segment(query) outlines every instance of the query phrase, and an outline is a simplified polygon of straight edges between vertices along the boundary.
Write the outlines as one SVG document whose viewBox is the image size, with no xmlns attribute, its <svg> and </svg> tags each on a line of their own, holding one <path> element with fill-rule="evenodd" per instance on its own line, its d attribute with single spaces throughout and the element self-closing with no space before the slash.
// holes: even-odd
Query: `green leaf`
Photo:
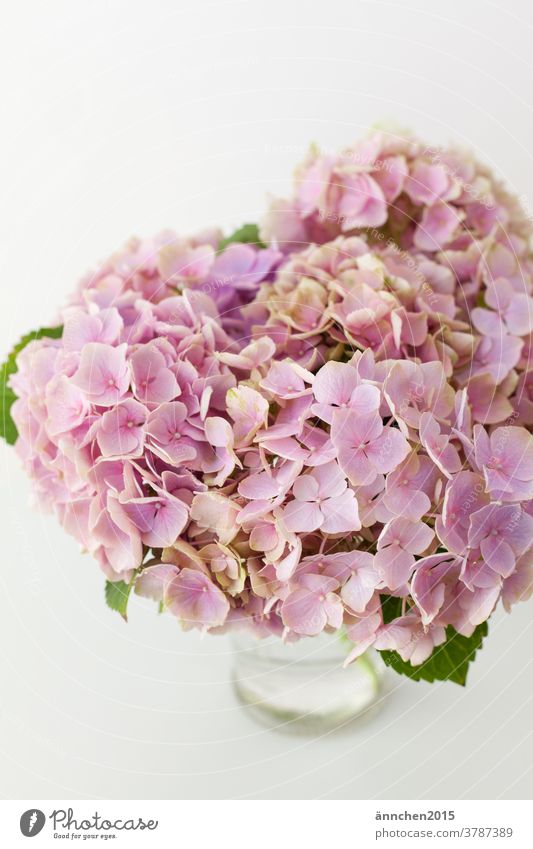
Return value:
<svg viewBox="0 0 533 849">
<path fill-rule="evenodd" d="M 230 244 L 237 243 L 245 243 L 254 244 L 258 247 L 263 248 L 267 246 L 260 240 L 258 226 L 252 223 L 246 223 L 229 236 L 221 240 L 217 249 L 222 250 Z"/>
<path fill-rule="evenodd" d="M 7 359 L 0 368 L 0 436 L 5 439 L 8 444 L 14 444 L 19 436 L 11 415 L 11 407 L 17 397 L 8 384 L 9 378 L 17 372 L 16 357 L 30 342 L 44 337 L 57 338 L 62 337 L 63 326 L 49 328 L 42 328 L 25 335 L 10 353 Z"/>
<path fill-rule="evenodd" d="M 106 580 L 105 589 L 105 597 L 107 605 L 113 610 L 117 611 L 127 623 L 127 607 L 130 594 L 134 583 L 135 577 L 128 584 L 123 581 L 111 582 Z"/>
<path fill-rule="evenodd" d="M 402 600 L 403 599 L 388 595 L 381 595 L 380 597 L 384 624 L 387 624 L 402 615 Z"/>
<path fill-rule="evenodd" d="M 408 662 L 403 661 L 397 652 L 384 650 L 380 653 L 386 665 L 391 667 L 396 673 L 405 675 L 415 681 L 424 680 L 430 682 L 437 680 L 448 680 L 464 686 L 466 681 L 469 665 L 474 659 L 477 651 L 482 648 L 483 638 L 488 634 L 488 626 L 486 621 L 478 626 L 470 637 L 461 636 L 451 625 L 446 628 L 446 641 L 435 648 L 430 657 L 420 666 L 413 666 Z"/>
</svg>

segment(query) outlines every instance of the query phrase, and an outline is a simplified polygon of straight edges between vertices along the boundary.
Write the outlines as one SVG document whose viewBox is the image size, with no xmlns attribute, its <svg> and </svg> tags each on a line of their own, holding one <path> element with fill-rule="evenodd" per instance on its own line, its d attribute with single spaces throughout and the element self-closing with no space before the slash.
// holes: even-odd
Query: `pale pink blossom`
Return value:
<svg viewBox="0 0 533 849">
<path fill-rule="evenodd" d="M 489 497 L 485 490 L 485 482 L 481 476 L 469 470 L 461 470 L 446 486 L 441 514 L 436 517 L 435 528 L 436 532 L 441 542 L 449 551 L 459 555 L 464 554 L 468 544 L 468 533 L 471 514 L 480 509 L 489 502 Z"/>
<path fill-rule="evenodd" d="M 422 218 L 416 229 L 414 236 L 414 242 L 417 248 L 429 251 L 439 250 L 452 240 L 464 216 L 463 212 L 454 208 L 444 201 L 437 201 L 431 206 L 425 208 Z"/>
<path fill-rule="evenodd" d="M 162 280 L 173 285 L 198 281 L 206 277 L 214 262 L 215 256 L 213 247 L 209 244 L 194 246 L 182 240 L 165 244 L 159 251 L 157 264 Z"/>
<path fill-rule="evenodd" d="M 135 497 L 121 496 L 110 509 L 111 514 L 118 525 L 123 526 L 123 515 L 127 516 L 128 520 L 137 528 L 145 545 L 156 548 L 162 548 L 171 545 L 179 536 L 184 529 L 188 521 L 188 511 L 186 506 L 181 500 L 158 488 L 157 495 Z"/>
<path fill-rule="evenodd" d="M 52 328 L 20 350 L 8 385 L 16 397 L 5 425 L 18 434 L 15 450 L 31 477 L 34 496 L 96 560 L 108 580 L 130 582 L 134 591 L 160 602 L 188 626 L 223 633 L 239 626 L 291 640 L 340 629 L 353 644 L 347 663 L 371 647 L 395 652 L 415 667 L 436 656 L 451 630 L 469 638 L 501 602 L 507 608 L 532 593 L 533 439 L 525 428 L 533 422 L 533 386 L 529 369 L 533 352 L 531 223 L 516 201 L 485 166 L 464 152 L 426 148 L 417 138 L 376 131 L 338 155 L 314 149 L 298 169 L 292 198 L 274 201 L 260 235 L 268 244 L 222 244 L 222 233 L 214 229 L 185 238 L 168 231 L 149 239 L 134 239 L 85 277 Z M 388 595 L 400 600 L 394 620 L 389 620 Z"/>
<path fill-rule="evenodd" d="M 112 406 L 126 394 L 131 380 L 126 359 L 126 352 L 127 346 L 123 344 L 117 347 L 97 342 L 86 344 L 81 352 L 79 368 L 72 378 L 73 384 L 82 390 L 90 402 L 99 406 Z"/>
<path fill-rule="evenodd" d="M 62 374 L 49 383 L 46 390 L 46 408 L 48 415 L 46 421 L 46 428 L 49 435 L 56 436 L 73 430 L 81 425 L 90 412 L 90 404 L 84 392 L 69 379 Z"/>
<path fill-rule="evenodd" d="M 229 390 L 226 397 L 227 410 L 234 423 L 235 444 L 240 445 L 249 444 L 259 429 L 265 425 L 268 411 L 268 401 L 259 392 L 245 385 L 240 385 Z"/>
<path fill-rule="evenodd" d="M 239 511 L 238 505 L 227 497 L 216 492 L 201 492 L 194 497 L 190 512 L 190 517 L 201 528 L 214 532 L 221 544 L 228 544 L 238 532 L 237 518 Z"/>
<path fill-rule="evenodd" d="M 225 621 L 229 612 L 229 603 L 222 590 L 201 571 L 185 568 L 180 571 L 166 586 L 164 596 L 165 605 L 173 614 L 179 618 L 186 629 L 195 627 L 200 628 L 210 628 L 222 625 Z"/>
<path fill-rule="evenodd" d="M 379 575 L 383 578 L 385 585 L 394 591 L 404 588 L 415 567 L 415 554 L 422 554 L 430 545 L 434 537 L 434 533 L 432 529 L 422 522 L 411 522 L 407 519 L 397 518 L 386 524 L 379 535 L 374 564 Z"/>
<path fill-rule="evenodd" d="M 62 337 L 62 341 L 66 351 L 73 352 L 81 352 L 87 343 L 96 342 L 112 345 L 117 342 L 124 325 L 123 319 L 115 306 L 100 310 L 97 314 L 89 314 L 81 309 L 76 309 L 65 321 Z"/>
<path fill-rule="evenodd" d="M 193 432 L 192 428 L 187 429 L 187 407 L 180 400 L 161 404 L 149 414 L 146 422 L 145 429 L 152 450 L 164 459 L 179 466 L 183 463 L 196 457 L 197 453 L 197 447 L 189 435 Z"/>
<path fill-rule="evenodd" d="M 493 497 L 507 500 L 530 499 L 533 495 L 533 438 L 523 427 L 507 426 L 494 429 L 490 435 L 478 424 L 474 429 L 475 460 L 485 479 L 486 485 Z"/>
<path fill-rule="evenodd" d="M 386 478 L 385 492 L 382 499 L 385 507 L 395 516 L 401 516 L 412 521 L 419 521 L 430 509 L 438 475 L 438 471 L 431 459 L 418 452 L 412 452 L 407 457 L 397 468 L 389 473 Z"/>
<path fill-rule="evenodd" d="M 288 503 L 283 512 L 284 522 L 289 530 L 297 532 L 312 531 L 320 528 L 323 533 L 336 534 L 359 530 L 361 526 L 359 518 L 357 502 L 354 493 L 347 485 L 346 479 L 336 463 L 331 463 L 316 467 L 313 471 L 297 478 L 292 487 L 294 499 Z"/>
<path fill-rule="evenodd" d="M 343 608 L 342 603 L 337 593 L 338 583 L 335 579 L 313 574 L 303 574 L 299 580 L 296 588 L 292 590 L 283 602 L 281 609 L 281 614 L 284 625 L 291 630 L 303 635 L 312 636 L 320 633 L 327 626 L 338 628 L 342 622 L 343 614 Z"/>
<path fill-rule="evenodd" d="M 403 661 L 408 661 L 414 666 L 418 666 L 428 659 L 436 647 L 442 645 L 446 639 L 445 628 L 441 625 L 431 625 L 424 627 L 420 619 L 414 614 L 409 614 L 399 619 L 395 620 L 382 628 L 374 641 L 374 646 L 379 650 L 385 649 L 397 651 Z"/>
<path fill-rule="evenodd" d="M 450 440 L 450 435 L 442 432 L 439 424 L 433 415 L 429 412 L 426 412 L 421 415 L 419 422 L 419 431 L 421 443 L 435 464 L 446 477 L 450 478 L 461 469 L 461 460 L 457 449 Z"/>
<path fill-rule="evenodd" d="M 316 401 L 311 408 L 312 412 L 324 421 L 331 425 L 334 411 L 339 408 L 349 408 L 363 415 L 379 410 L 381 399 L 380 391 L 376 386 L 362 383 L 356 369 L 350 365 L 337 362 L 328 362 L 318 372 L 313 383 L 313 394 Z"/>
<path fill-rule="evenodd" d="M 484 561 L 496 572 L 505 578 L 510 576 L 515 569 L 517 558 L 526 552 L 533 540 L 533 518 L 515 505 L 490 504 L 471 514 L 468 541 L 471 548 L 479 548 Z"/>
<path fill-rule="evenodd" d="M 305 369 L 289 360 L 283 361 L 276 361 L 271 365 L 267 375 L 260 381 L 260 387 L 278 398 L 285 399 L 295 398 L 310 392 L 309 384 L 313 382 L 313 375 Z"/>
<path fill-rule="evenodd" d="M 375 592 L 382 584 L 382 579 L 375 567 L 374 556 L 367 552 L 355 551 L 348 555 L 341 555 L 350 571 L 349 579 L 343 584 L 341 591 L 341 598 L 350 613 L 362 614 L 373 597 Z"/>
<path fill-rule="evenodd" d="M 384 428 L 381 418 L 375 413 L 360 415 L 355 410 L 345 409 L 334 412 L 331 430 L 331 438 L 338 451 L 338 463 L 353 485 L 363 485 L 371 483 L 378 474 L 393 471 L 405 458 L 409 452 L 409 443 L 398 429 L 390 427 Z"/>
<path fill-rule="evenodd" d="M 142 456 L 145 436 L 144 426 L 148 413 L 147 409 L 140 403 L 132 399 L 126 399 L 115 407 L 105 412 L 100 421 L 97 433 L 97 441 L 103 456 L 109 457 L 116 456 Z"/>
<path fill-rule="evenodd" d="M 132 354 L 131 363 L 134 393 L 141 402 L 146 403 L 158 404 L 171 401 L 180 395 L 180 388 L 172 371 L 168 368 L 164 355 L 154 346 L 142 346 Z"/>
</svg>

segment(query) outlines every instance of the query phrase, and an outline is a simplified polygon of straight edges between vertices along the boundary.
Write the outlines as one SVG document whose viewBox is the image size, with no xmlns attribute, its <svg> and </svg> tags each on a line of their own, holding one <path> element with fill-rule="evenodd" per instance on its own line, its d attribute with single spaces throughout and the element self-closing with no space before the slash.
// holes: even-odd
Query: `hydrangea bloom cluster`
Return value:
<svg viewBox="0 0 533 849">
<path fill-rule="evenodd" d="M 348 661 L 371 647 L 392 651 L 417 666 L 447 639 L 447 627 L 468 638 L 502 600 L 507 609 L 533 589 L 533 439 L 526 428 L 533 423 L 533 387 L 529 359 L 533 314 L 529 226 L 515 201 L 471 158 L 457 152 L 426 150 L 419 142 L 376 135 L 336 158 L 314 151 L 298 171 L 294 199 L 274 202 L 261 229 L 265 243 L 221 245 L 216 230 L 185 240 L 167 232 L 151 242 L 134 241 L 83 281 L 63 314 L 63 336 L 33 341 L 18 355 L 13 416 L 19 435 L 16 448 L 32 478 L 35 494 L 98 561 L 109 580 L 130 583 L 137 593 L 157 599 L 186 626 L 214 631 L 241 626 L 295 638 L 343 628 L 353 646 Z M 397 615 L 384 617 L 384 597 L 398 600 Z"/>
</svg>

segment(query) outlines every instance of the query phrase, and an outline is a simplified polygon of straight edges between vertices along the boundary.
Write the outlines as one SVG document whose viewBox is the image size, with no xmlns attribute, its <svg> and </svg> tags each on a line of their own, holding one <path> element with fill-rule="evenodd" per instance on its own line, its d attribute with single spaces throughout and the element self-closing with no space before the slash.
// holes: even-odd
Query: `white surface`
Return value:
<svg viewBox="0 0 533 849">
<path fill-rule="evenodd" d="M 476 149 L 533 206 L 531 59 L 533 9 L 528 2 L 340 2 L 229 2 L 26 2 L 6 8 L 0 40 L 0 76 L 2 87 L 0 266 L 2 273 L 1 353 L 22 333 L 49 320 L 86 267 L 134 233 L 150 233 L 171 225 L 182 231 L 220 222 L 228 227 L 259 217 L 266 192 L 287 191 L 291 169 L 313 139 L 325 147 L 343 147 L 375 121 L 391 118 L 424 134 L 431 143 L 455 139 Z M 350 732 L 313 740 L 268 732 L 253 724 L 237 706 L 228 683 L 231 657 L 226 639 L 204 639 L 181 633 L 171 616 L 158 617 L 152 606 L 134 598 L 128 627 L 104 607 L 101 574 L 52 521 L 27 510 L 28 485 L 15 457 L 2 446 L 2 555 L 0 605 L 0 794 L 7 797 L 210 798 L 457 798 L 530 797 L 532 788 L 531 688 L 531 604 L 517 608 L 511 617 L 498 616 L 465 691 L 453 685 L 431 687 L 395 679 L 396 689 L 377 718 Z"/>
</svg>

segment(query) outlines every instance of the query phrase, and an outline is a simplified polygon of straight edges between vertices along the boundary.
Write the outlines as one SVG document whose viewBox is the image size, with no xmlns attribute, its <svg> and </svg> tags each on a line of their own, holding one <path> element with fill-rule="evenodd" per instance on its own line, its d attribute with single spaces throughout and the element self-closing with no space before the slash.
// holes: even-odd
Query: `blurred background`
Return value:
<svg viewBox="0 0 533 849">
<path fill-rule="evenodd" d="M 0 345 L 2 358 L 24 332 L 50 322 L 82 274 L 133 234 L 150 235 L 169 226 L 184 234 L 214 224 L 229 230 L 261 216 L 268 194 L 287 194 L 293 169 L 313 140 L 324 148 L 344 147 L 377 122 L 412 129 L 434 144 L 453 141 L 473 149 L 533 211 L 533 106 L 531 102 L 533 13 L 531 3 L 447 0 L 336 0 L 314 5 L 302 0 L 179 0 L 98 0 L 92 3 L 22 0 L 5 10 L 0 42 L 2 129 L 0 136 L 0 262 L 1 276 Z M 231 646 L 226 637 L 201 639 L 197 633 L 182 634 L 174 617 L 158 615 L 153 604 L 132 597 L 127 625 L 104 605 L 104 576 L 51 519 L 28 509 L 29 486 L 15 455 L 2 443 L 0 619 L 0 796 L 10 798 L 530 798 L 533 787 L 531 604 L 517 607 L 510 618 L 498 612 L 464 690 L 453 684 L 428 685 L 395 678 L 378 715 L 346 730 L 314 739 L 263 729 L 242 712 L 231 690 Z"/>
</svg>

